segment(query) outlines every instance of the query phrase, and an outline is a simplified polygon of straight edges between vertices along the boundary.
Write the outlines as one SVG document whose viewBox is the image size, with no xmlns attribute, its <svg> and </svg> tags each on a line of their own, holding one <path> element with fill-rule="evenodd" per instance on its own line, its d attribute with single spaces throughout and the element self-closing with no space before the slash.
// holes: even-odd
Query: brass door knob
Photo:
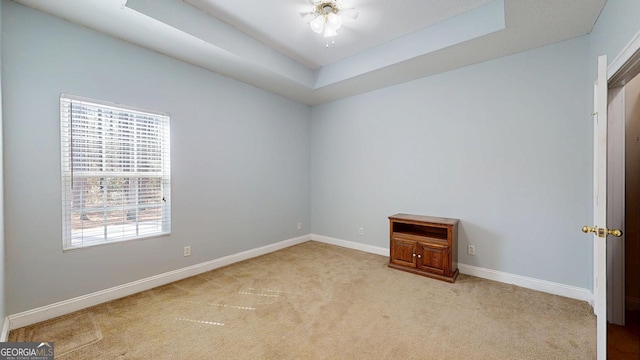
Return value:
<svg viewBox="0 0 640 360">
<path fill-rule="evenodd" d="M 607 230 L 607 233 L 610 235 L 617 237 L 621 237 L 623 233 L 622 232 L 622 231 L 618 229 L 615 229 L 611 230 Z"/>
<path fill-rule="evenodd" d="M 617 229 L 610 229 L 598 228 L 597 226 L 591 227 L 587 226 L 583 226 L 581 230 L 585 233 L 594 233 L 598 234 L 599 237 L 603 237 L 603 238 L 607 235 L 605 234 L 611 235 L 617 237 L 621 237 L 623 233 L 622 232 L 621 230 Z"/>
</svg>

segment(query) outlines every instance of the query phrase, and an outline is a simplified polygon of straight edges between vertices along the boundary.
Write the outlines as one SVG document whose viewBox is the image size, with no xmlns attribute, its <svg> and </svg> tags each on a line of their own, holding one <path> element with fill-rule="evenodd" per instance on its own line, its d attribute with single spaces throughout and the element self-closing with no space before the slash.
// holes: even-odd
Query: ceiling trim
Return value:
<svg viewBox="0 0 640 360">
<path fill-rule="evenodd" d="M 274 73 L 285 77 L 307 87 L 312 88 L 314 79 L 313 74 L 308 68 L 301 64 L 268 47 L 224 22 L 200 10 L 181 0 L 128 0 L 126 4 L 127 8 L 153 19 L 176 32 L 183 32 L 201 40 L 207 44 L 234 55 L 255 67 L 265 68 Z"/>
<path fill-rule="evenodd" d="M 322 67 L 316 71 L 316 77 L 313 89 L 317 89 L 349 79 L 424 55 L 505 29 L 505 23 L 504 0 L 495 0 L 489 3 L 449 19 L 440 22 L 377 47 L 364 51 L 340 61 Z"/>
</svg>

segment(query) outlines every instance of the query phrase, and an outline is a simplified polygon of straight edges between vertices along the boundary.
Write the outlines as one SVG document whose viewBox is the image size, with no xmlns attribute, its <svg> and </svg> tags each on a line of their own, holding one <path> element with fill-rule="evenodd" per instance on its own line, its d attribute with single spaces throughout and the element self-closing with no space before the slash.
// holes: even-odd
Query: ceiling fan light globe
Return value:
<svg viewBox="0 0 640 360">
<path fill-rule="evenodd" d="M 322 33 L 324 27 L 325 21 L 324 16 L 320 15 L 315 18 L 309 23 L 311 30 L 315 32 L 316 33 Z"/>
<path fill-rule="evenodd" d="M 342 23 L 342 20 L 340 16 L 334 13 L 329 13 L 327 17 L 327 23 L 332 29 L 337 30 L 341 27 Z"/>
<path fill-rule="evenodd" d="M 329 26 L 327 26 L 325 27 L 324 36 L 326 38 L 336 36 L 337 34 L 336 30 Z"/>
</svg>

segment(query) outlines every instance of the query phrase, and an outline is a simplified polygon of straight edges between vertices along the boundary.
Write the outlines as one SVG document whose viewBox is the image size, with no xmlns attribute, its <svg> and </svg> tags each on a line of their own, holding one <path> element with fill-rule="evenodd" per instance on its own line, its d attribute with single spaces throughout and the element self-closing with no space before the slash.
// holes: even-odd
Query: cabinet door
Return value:
<svg viewBox="0 0 640 360">
<path fill-rule="evenodd" d="M 391 249 L 390 253 L 391 262 L 395 264 L 405 266 L 412 267 L 416 267 L 416 254 L 415 249 L 416 245 L 416 241 L 401 239 L 397 238 L 393 238 L 391 241 Z"/>
<path fill-rule="evenodd" d="M 450 267 L 449 260 L 449 250 L 448 246 L 428 243 L 417 243 L 416 248 L 417 258 L 417 268 L 429 272 L 448 276 Z"/>
</svg>

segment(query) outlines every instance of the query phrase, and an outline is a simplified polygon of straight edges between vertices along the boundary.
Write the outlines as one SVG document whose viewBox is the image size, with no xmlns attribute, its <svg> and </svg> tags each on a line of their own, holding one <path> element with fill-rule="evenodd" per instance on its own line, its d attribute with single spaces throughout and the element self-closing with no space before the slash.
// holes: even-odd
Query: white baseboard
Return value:
<svg viewBox="0 0 640 360">
<path fill-rule="evenodd" d="M 0 333 L 0 342 L 7 342 L 8 340 L 9 330 L 10 332 L 9 325 L 10 323 L 8 317 L 5 317 L 3 320 L 2 329 Z"/>
<path fill-rule="evenodd" d="M 591 304 L 593 296 L 590 290 L 586 289 L 537 279 L 513 274 L 480 267 L 458 263 L 460 273 L 486 279 L 514 285 L 534 290 L 579 300 L 586 301 Z M 311 234 L 311 240 L 322 242 L 347 248 L 354 249 L 384 256 L 389 256 L 389 249 L 323 236 L 315 234 Z"/>
<path fill-rule="evenodd" d="M 521 287 L 543 292 L 588 302 L 592 304 L 593 295 L 590 290 L 586 289 L 548 281 L 513 274 L 494 270 L 465 264 L 457 264 L 461 274 L 470 275 L 486 279 L 514 285 Z"/>
<path fill-rule="evenodd" d="M 253 249 L 165 273 L 107 289 L 19 313 L 8 316 L 5 325 L 8 331 L 50 319 L 93 306 L 140 292 L 222 267 L 299 244 L 311 240 L 311 235 L 306 235 Z"/>
<path fill-rule="evenodd" d="M 338 239 L 320 235 L 314 234 L 310 234 L 311 240 L 329 244 L 362 251 L 379 255 L 385 256 L 389 256 L 389 249 L 350 241 Z"/>
<path fill-rule="evenodd" d="M 136 281 L 30 310 L 8 316 L 4 321 L 0 341 L 6 341 L 9 331 L 70 313 L 76 311 L 130 295 L 235 263 L 269 253 L 312 240 L 325 243 L 384 256 L 389 256 L 389 249 L 315 234 L 306 235 L 238 253 Z M 458 264 L 461 273 L 487 279 L 575 299 L 591 302 L 593 297 L 590 290 L 512 274 L 494 270 L 463 264 Z"/>
</svg>

